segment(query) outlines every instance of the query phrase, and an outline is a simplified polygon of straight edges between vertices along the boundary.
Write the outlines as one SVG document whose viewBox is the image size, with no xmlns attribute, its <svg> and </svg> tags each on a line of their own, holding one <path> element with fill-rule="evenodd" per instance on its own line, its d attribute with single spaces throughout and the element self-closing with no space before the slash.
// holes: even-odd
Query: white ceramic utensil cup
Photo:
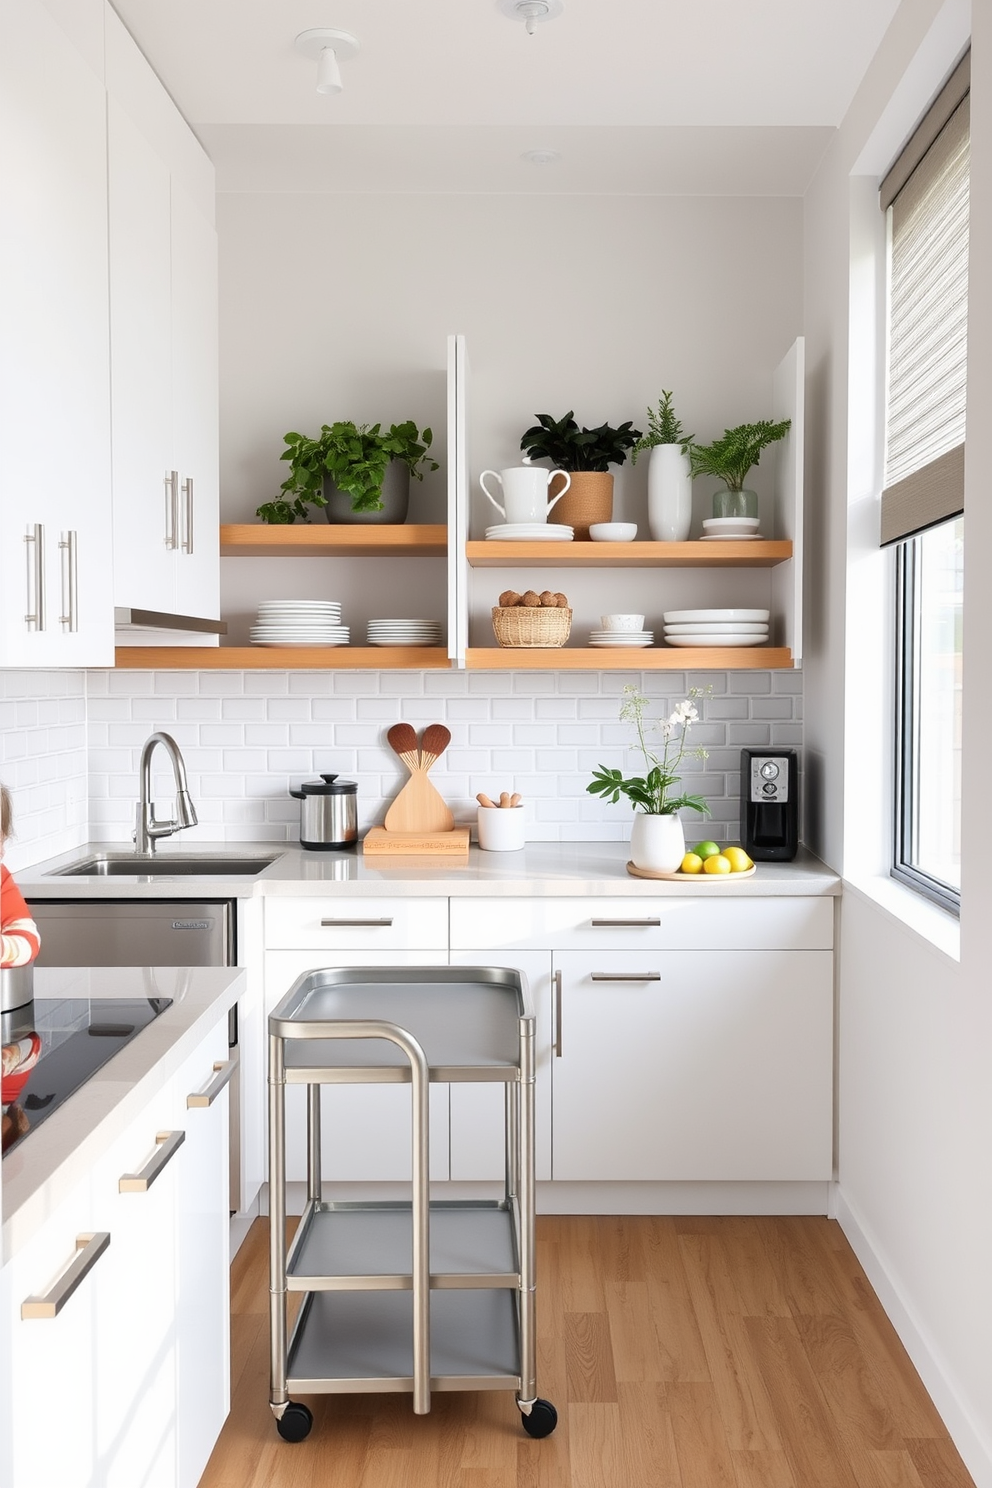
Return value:
<svg viewBox="0 0 992 1488">
<path fill-rule="evenodd" d="M 515 807 L 485 807 L 480 805 L 478 809 L 478 832 L 479 848 L 488 851 L 512 851 L 522 849 L 525 845 L 525 814 L 523 805 Z"/>
<path fill-rule="evenodd" d="M 480 486 L 489 500 L 508 523 L 544 523 L 556 503 L 570 487 L 570 475 L 566 472 L 550 470 L 537 466 L 520 466 L 497 471 L 485 470 L 480 477 Z M 547 493 L 552 477 L 559 474 L 564 475 L 565 485 L 549 503 Z M 499 482 L 503 497 L 502 506 L 486 485 L 487 475 Z"/>
</svg>

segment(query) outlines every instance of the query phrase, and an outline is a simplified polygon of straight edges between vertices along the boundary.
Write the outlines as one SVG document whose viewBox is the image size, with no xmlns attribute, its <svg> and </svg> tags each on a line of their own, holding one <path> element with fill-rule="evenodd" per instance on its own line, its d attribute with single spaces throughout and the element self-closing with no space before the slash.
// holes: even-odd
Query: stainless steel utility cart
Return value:
<svg viewBox="0 0 992 1488">
<path fill-rule="evenodd" d="M 289 1394 L 410 1391 L 415 1413 L 428 1413 L 433 1390 L 513 1389 L 527 1434 L 542 1438 L 554 1430 L 558 1413 L 536 1394 L 534 1108 L 535 1020 L 521 973 L 501 967 L 377 967 L 316 969 L 299 978 L 269 1018 L 271 1408 L 285 1440 L 302 1441 L 312 1426 L 312 1413 Z M 325 1202 L 321 1193 L 320 1093 L 326 1083 L 410 1083 L 412 1106 L 412 1184 L 408 1202 Z M 506 1085 L 504 1197 L 491 1201 L 431 1201 L 429 1189 L 429 1082 L 492 1081 Z M 298 1231 L 286 1251 L 286 1084 L 307 1086 L 307 1203 Z M 287 1339 L 287 1293 L 305 1293 L 291 1338 Z"/>
</svg>

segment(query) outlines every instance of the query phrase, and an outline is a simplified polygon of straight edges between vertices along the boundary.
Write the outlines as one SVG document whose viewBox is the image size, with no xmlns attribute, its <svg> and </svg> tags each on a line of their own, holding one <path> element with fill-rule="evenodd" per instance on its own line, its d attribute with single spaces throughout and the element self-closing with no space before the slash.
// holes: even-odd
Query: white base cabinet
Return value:
<svg viewBox="0 0 992 1488">
<path fill-rule="evenodd" d="M 7 1314 L 3 1331 L 9 1356 L 13 1488 L 196 1488 L 229 1408 L 229 1229 L 227 1159 L 227 1089 L 220 1087 L 210 1105 L 188 1105 L 188 1097 L 207 1099 L 226 1072 L 227 1022 L 225 1013 L 173 1078 L 161 1087 L 80 1185 L 4 1270 L 2 1295 Z M 65 1284 L 67 1267 L 78 1255 L 86 1272 L 53 1316 L 48 1316 Z"/>
</svg>

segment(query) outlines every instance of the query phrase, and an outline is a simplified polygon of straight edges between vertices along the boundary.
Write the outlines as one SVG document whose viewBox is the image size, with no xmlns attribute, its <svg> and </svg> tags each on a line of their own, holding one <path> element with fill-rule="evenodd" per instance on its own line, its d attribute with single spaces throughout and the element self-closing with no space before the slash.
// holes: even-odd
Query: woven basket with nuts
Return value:
<svg viewBox="0 0 992 1488">
<path fill-rule="evenodd" d="M 497 642 L 502 647 L 533 648 L 560 647 L 565 645 L 570 632 L 572 613 L 565 594 L 546 590 L 539 594 L 532 589 L 520 594 L 511 589 L 500 594 L 498 606 L 492 608 L 493 628 Z"/>
</svg>

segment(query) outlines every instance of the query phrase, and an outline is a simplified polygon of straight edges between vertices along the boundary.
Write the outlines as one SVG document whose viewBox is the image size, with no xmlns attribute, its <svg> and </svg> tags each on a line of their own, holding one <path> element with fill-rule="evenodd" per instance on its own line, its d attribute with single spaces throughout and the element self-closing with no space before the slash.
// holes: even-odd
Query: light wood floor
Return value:
<svg viewBox="0 0 992 1488">
<path fill-rule="evenodd" d="M 322 1396 L 308 1400 L 316 1419 L 305 1442 L 288 1444 L 278 1436 L 268 1403 L 267 1222 L 256 1221 L 233 1266 L 232 1410 L 200 1488 L 629 1488 L 971 1488 L 975 1487 L 837 1224 L 822 1218 L 544 1218 L 538 1227 L 539 1393 L 557 1405 L 560 1425 L 551 1437 L 535 1442 L 523 1433 L 512 1393 L 434 1394 L 430 1415 L 414 1417 L 408 1395 Z"/>
</svg>

